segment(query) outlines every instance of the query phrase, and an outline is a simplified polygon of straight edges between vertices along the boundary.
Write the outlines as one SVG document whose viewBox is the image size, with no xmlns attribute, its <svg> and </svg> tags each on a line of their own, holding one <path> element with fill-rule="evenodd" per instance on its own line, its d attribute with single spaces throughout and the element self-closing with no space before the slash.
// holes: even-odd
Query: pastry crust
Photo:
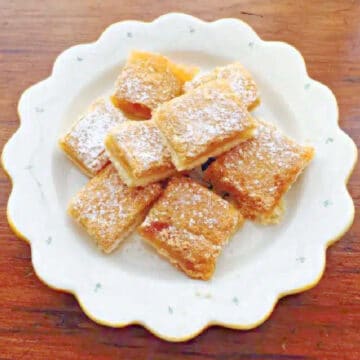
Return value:
<svg viewBox="0 0 360 360">
<path fill-rule="evenodd" d="M 233 92 L 228 82 L 224 80 L 217 80 L 198 87 L 193 90 L 158 107 L 153 117 L 171 153 L 172 161 L 178 170 L 190 169 L 202 164 L 210 157 L 216 156 L 228 150 L 251 137 L 255 126 L 255 122 L 244 105 L 240 97 Z"/>
<path fill-rule="evenodd" d="M 112 97 L 113 103 L 124 111 L 132 115 L 145 119 L 149 119 L 152 111 L 161 103 L 168 101 L 182 93 L 184 83 L 192 79 L 199 70 L 194 67 L 184 66 L 173 63 L 169 59 L 162 55 L 148 52 L 138 51 L 133 51 L 130 56 L 127 62 L 121 71 L 115 85 L 115 92 Z"/>
<path fill-rule="evenodd" d="M 272 223 L 278 223 L 283 212 L 282 198 L 296 180 L 298 176 L 309 163 L 315 154 L 312 147 L 299 145 L 293 140 L 282 134 L 275 126 L 259 120 L 256 132 L 253 138 L 239 145 L 227 153 L 222 155 L 207 168 L 204 175 L 205 180 L 209 181 L 218 191 L 227 191 L 236 202 L 241 212 L 245 217 L 265 224 Z"/>
<path fill-rule="evenodd" d="M 248 110 L 253 110 L 260 102 L 260 100 L 258 88 L 250 72 L 243 67 L 243 65 L 238 62 L 237 62 L 224 66 L 218 67 L 208 73 L 198 77 L 187 83 L 184 86 L 185 91 L 189 91 L 210 81 L 222 79 L 229 82 L 234 92 L 241 97 L 244 103 L 248 108 Z"/>
<path fill-rule="evenodd" d="M 124 114 L 112 105 L 110 99 L 104 98 L 100 98 L 91 104 L 88 110 L 71 128 L 66 135 L 59 140 L 59 145 L 66 154 L 87 176 L 92 177 L 108 164 L 109 160 L 105 152 L 104 139 L 108 131 L 113 127 L 126 120 Z"/>
<path fill-rule="evenodd" d="M 125 122 L 110 131 L 105 139 L 105 146 L 109 157 L 117 169 L 122 180 L 129 186 L 144 186 L 152 182 L 167 178 L 171 175 L 175 174 L 176 170 L 171 161 L 170 153 L 166 146 L 163 142 L 158 128 L 151 119 L 146 121 L 131 121 Z"/>
<path fill-rule="evenodd" d="M 159 183 L 151 184 L 145 187 L 129 188 L 121 181 L 116 170 L 112 165 L 109 165 L 92 179 L 85 186 L 71 201 L 68 208 L 68 214 L 84 227 L 85 229 L 94 240 L 99 248 L 106 253 L 112 252 L 144 219 L 150 206 L 158 197 L 161 193 L 162 189 Z"/>
<path fill-rule="evenodd" d="M 169 261 L 191 277 L 206 280 L 211 278 L 215 269 L 217 257 L 231 236 L 243 223 L 243 217 L 235 207 L 214 193 L 187 177 L 174 177 L 170 181 L 163 194 L 151 209 L 144 222 L 138 229 L 139 234 L 162 255 L 166 257 Z"/>
</svg>

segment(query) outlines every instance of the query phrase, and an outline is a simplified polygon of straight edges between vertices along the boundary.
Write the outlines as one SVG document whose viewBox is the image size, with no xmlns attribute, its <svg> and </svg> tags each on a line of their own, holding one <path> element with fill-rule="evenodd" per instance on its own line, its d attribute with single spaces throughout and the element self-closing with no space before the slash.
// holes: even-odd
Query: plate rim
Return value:
<svg viewBox="0 0 360 360">
<path fill-rule="evenodd" d="M 160 16 L 151 21 L 131 20 L 123 20 L 109 25 L 94 42 L 76 44 L 66 49 L 59 54 L 54 61 L 51 73 L 48 77 L 35 83 L 24 90 L 19 99 L 17 108 L 17 112 L 19 120 L 19 126 L 6 142 L 1 155 L 1 164 L 6 174 L 10 180 L 11 188 L 7 204 L 6 213 L 9 225 L 15 235 L 28 243 L 31 249 L 31 260 L 34 272 L 42 283 L 54 290 L 70 293 L 76 298 L 82 310 L 90 319 L 99 324 L 111 327 L 120 328 L 131 325 L 140 325 L 145 328 L 154 335 L 164 340 L 175 342 L 180 342 L 192 339 L 210 327 L 215 325 L 233 329 L 246 330 L 254 328 L 260 325 L 269 318 L 278 302 L 283 297 L 308 290 L 317 285 L 324 273 L 326 265 L 326 249 L 340 239 L 349 230 L 353 223 L 355 215 L 355 208 L 353 200 L 348 190 L 347 185 L 357 162 L 358 154 L 357 148 L 354 142 L 348 134 L 340 127 L 339 120 L 339 110 L 335 95 L 329 87 L 318 81 L 313 79 L 309 76 L 304 58 L 300 52 L 292 45 L 286 42 L 278 41 L 270 41 L 261 39 L 252 27 L 241 19 L 233 18 L 222 18 L 212 21 L 206 21 L 194 16 L 177 12 L 172 12 Z M 169 16 L 182 17 L 190 20 L 207 24 L 212 24 L 225 21 L 231 21 L 241 23 L 250 28 L 260 41 L 269 45 L 277 43 L 291 47 L 302 61 L 306 77 L 309 82 L 313 82 L 319 84 L 327 89 L 331 94 L 336 105 L 336 130 L 341 132 L 346 135 L 353 148 L 353 158 L 350 170 L 344 180 L 344 184 L 347 194 L 351 200 L 351 212 L 348 222 L 344 228 L 326 242 L 323 249 L 323 256 L 325 259 L 322 263 L 322 267 L 318 275 L 313 281 L 308 283 L 301 287 L 278 293 L 267 313 L 260 319 L 252 324 L 231 324 L 220 321 L 209 321 L 195 332 L 190 333 L 185 336 L 179 337 L 174 337 L 158 332 L 152 327 L 141 321 L 137 320 L 124 323 L 114 323 L 106 321 L 95 316 L 87 308 L 81 299 L 79 294 L 75 290 L 57 287 L 45 280 L 35 266 L 33 252 L 33 243 L 17 228 L 15 219 L 11 218 L 9 210 L 9 206 L 14 187 L 14 180 L 5 164 L 5 159 L 9 145 L 16 137 L 20 133 L 23 123 L 20 108 L 20 104 L 27 93 L 40 83 L 49 81 L 53 77 L 57 67 L 58 59 L 66 52 L 71 49 L 80 45 L 86 45 L 90 46 L 98 42 L 106 32 L 110 31 L 112 27 L 116 27 L 120 24 L 132 22 L 146 24 L 151 24 Z"/>
</svg>

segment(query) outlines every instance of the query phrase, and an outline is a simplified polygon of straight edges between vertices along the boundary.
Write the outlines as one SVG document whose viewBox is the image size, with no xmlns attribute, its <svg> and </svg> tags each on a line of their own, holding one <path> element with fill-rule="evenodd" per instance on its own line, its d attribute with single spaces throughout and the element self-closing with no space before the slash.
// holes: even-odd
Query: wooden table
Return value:
<svg viewBox="0 0 360 360">
<path fill-rule="evenodd" d="M 5 174 L 0 171 L 0 359 L 185 359 L 207 360 L 212 359 L 295 359 L 360 359 L 360 222 L 358 217 L 349 232 L 328 251 L 326 272 L 319 285 L 310 291 L 282 299 L 269 321 L 255 330 L 245 332 L 213 327 L 188 343 L 172 344 L 159 340 L 140 327 L 133 326 L 122 329 L 111 329 L 93 323 L 82 312 L 73 296 L 51 290 L 38 280 L 32 268 L 29 246 L 14 235 L 7 224 L 5 208 L 11 185 Z M 135 19 L 150 20 L 164 13 L 175 11 L 187 12 L 207 20 L 225 17 L 237 17 L 246 21 L 265 39 L 286 41 L 296 46 L 305 57 L 310 76 L 328 85 L 335 93 L 339 102 L 341 127 L 360 145 L 360 1 L 291 1 L 229 0 L 185 1 L 177 2 L 169 0 L 155 1 L 46 0 L 8 1 L 2 0 L 0 4 L 0 141 L 1 148 L 18 126 L 16 107 L 19 96 L 28 86 L 48 76 L 56 56 L 71 45 L 95 40 L 107 25 L 123 19 Z M 349 184 L 349 188 L 358 208 L 360 204 L 360 174 L 357 166 Z"/>
</svg>

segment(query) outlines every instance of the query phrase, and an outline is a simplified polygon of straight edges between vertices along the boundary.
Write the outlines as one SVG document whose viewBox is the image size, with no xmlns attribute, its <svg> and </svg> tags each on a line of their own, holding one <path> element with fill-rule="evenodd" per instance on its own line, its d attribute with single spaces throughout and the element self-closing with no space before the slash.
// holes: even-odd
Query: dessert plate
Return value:
<svg viewBox="0 0 360 360">
<path fill-rule="evenodd" d="M 289 44 L 261 40 L 249 25 L 237 19 L 223 19 L 209 23 L 184 14 L 167 14 L 151 22 L 125 21 L 110 25 L 95 43 L 77 45 L 65 51 L 56 59 L 51 76 L 26 90 L 21 97 L 18 109 L 22 124 L 4 148 L 2 157 L 3 165 L 13 182 L 13 187 L 8 204 L 8 219 L 14 231 L 31 244 L 33 266 L 39 278 L 51 287 L 73 293 L 88 316 L 101 324 L 118 327 L 139 323 L 161 338 L 172 341 L 181 341 L 194 337 L 207 327 L 214 324 L 239 329 L 253 328 L 267 319 L 280 297 L 308 289 L 318 282 L 324 270 L 326 248 L 345 233 L 353 221 L 354 205 L 345 185 L 357 158 L 357 150 L 352 140 L 339 128 L 337 103 L 333 94 L 326 86 L 308 77 L 302 55 Z M 207 282 L 191 280 L 166 262 L 134 235 L 109 257 L 99 252 L 85 233 L 68 218 L 66 211 L 68 201 L 87 181 L 86 177 L 66 158 L 57 145 L 59 137 L 88 105 L 99 96 L 110 92 L 117 75 L 131 48 L 159 52 L 179 62 L 197 65 L 205 70 L 237 60 L 250 70 L 260 88 L 262 101 L 254 114 L 278 125 L 283 131 L 297 140 L 315 147 L 316 157 L 287 195 L 287 211 L 283 222 L 277 226 L 262 226 L 247 222 L 243 229 L 235 235 L 221 256 L 213 279 Z"/>
</svg>

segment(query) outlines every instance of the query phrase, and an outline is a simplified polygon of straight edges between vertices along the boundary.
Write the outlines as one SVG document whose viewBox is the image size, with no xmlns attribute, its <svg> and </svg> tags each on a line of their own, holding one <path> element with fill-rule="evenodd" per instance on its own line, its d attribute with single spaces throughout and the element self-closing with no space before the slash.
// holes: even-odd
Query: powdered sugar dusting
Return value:
<svg viewBox="0 0 360 360">
<path fill-rule="evenodd" d="M 214 271 L 216 259 L 219 255 L 223 246 L 237 227 L 241 220 L 240 215 L 231 205 L 212 192 L 188 178 L 182 177 L 177 177 L 171 179 L 163 195 L 154 206 L 139 229 L 140 234 L 146 238 L 159 252 L 167 257 L 174 263 L 182 268 L 189 276 L 204 279 L 209 278 Z"/>
<path fill-rule="evenodd" d="M 126 119 L 122 112 L 115 108 L 109 99 L 102 98 L 98 100 L 90 107 L 89 112 L 82 116 L 73 127 L 64 139 L 68 146 L 72 147 L 75 152 L 78 159 L 91 173 L 95 174 L 107 164 L 108 158 L 105 153 L 104 139 L 109 130 Z"/>
<path fill-rule="evenodd" d="M 234 196 L 239 199 L 239 204 L 245 214 L 251 208 L 263 209 L 263 211 L 271 209 L 278 201 L 291 184 L 295 181 L 297 176 L 307 164 L 310 160 L 312 156 L 312 150 L 298 144 L 281 133 L 275 126 L 259 121 L 253 138 L 239 145 L 227 153 L 221 156 L 213 163 L 209 167 L 205 173 L 205 177 L 212 182 L 214 182 L 221 186 L 226 186 L 229 184 Z"/>
<path fill-rule="evenodd" d="M 248 106 L 252 105 L 259 98 L 259 94 L 257 86 L 250 74 L 240 63 L 236 62 L 222 67 L 218 67 L 213 70 L 209 73 L 199 77 L 191 81 L 186 83 L 184 86 L 185 91 L 189 91 L 210 81 L 217 80 L 221 79 L 229 81 L 230 85 L 231 85 L 233 90 L 242 98 L 245 105 Z"/>
<path fill-rule="evenodd" d="M 73 199 L 70 205 L 69 210 L 70 214 L 76 218 L 99 243 L 100 245 L 117 240 L 128 227 L 137 220 L 137 217 L 161 194 L 161 186 L 157 183 L 149 185 L 145 187 L 135 187 L 129 188 L 122 182 L 113 166 L 109 165 L 86 185 Z"/>
<path fill-rule="evenodd" d="M 195 89 L 180 97 L 176 98 L 160 107 L 158 111 L 155 115 L 155 120 L 165 136 L 175 149 L 178 148 L 189 157 L 194 157 L 207 151 L 209 145 L 219 142 L 220 143 L 231 137 L 244 131 L 253 126 L 253 122 L 246 108 L 241 101 L 231 90 L 226 81 L 215 81 Z"/>
<path fill-rule="evenodd" d="M 140 176 L 144 172 L 153 169 L 163 167 L 170 169 L 174 168 L 172 164 L 169 150 L 163 142 L 159 130 L 153 121 L 149 120 L 150 121 L 136 121 L 123 123 L 123 124 L 113 130 L 113 134 L 115 137 L 118 145 L 121 149 L 134 173 Z"/>
<path fill-rule="evenodd" d="M 162 229 L 156 233 L 157 242 L 163 243 L 163 247 L 170 248 L 172 253 L 181 253 L 181 262 L 190 262 L 194 268 L 203 266 L 202 261 L 210 261 L 214 262 L 220 253 L 222 248 L 221 246 L 212 243 L 201 234 L 195 234 L 185 229 L 181 229 L 171 225 L 168 227 Z M 143 224 L 145 228 L 149 222 Z"/>
<path fill-rule="evenodd" d="M 239 213 L 226 201 L 206 188 L 198 184 L 190 178 L 173 178 L 166 189 L 164 194 L 149 214 L 150 221 L 164 221 L 165 218 L 173 225 L 179 228 L 186 229 L 195 234 L 204 236 L 210 241 L 216 244 L 222 244 L 226 242 L 229 236 L 237 226 L 239 219 Z"/>
<path fill-rule="evenodd" d="M 155 109 L 158 105 L 179 95 L 182 91 L 183 82 L 175 76 L 170 67 L 170 62 L 167 58 L 157 54 L 144 53 L 138 52 L 133 52 L 128 61 L 123 68 L 116 82 L 115 89 L 115 97 L 129 102 L 142 104 L 151 109 Z"/>
</svg>

